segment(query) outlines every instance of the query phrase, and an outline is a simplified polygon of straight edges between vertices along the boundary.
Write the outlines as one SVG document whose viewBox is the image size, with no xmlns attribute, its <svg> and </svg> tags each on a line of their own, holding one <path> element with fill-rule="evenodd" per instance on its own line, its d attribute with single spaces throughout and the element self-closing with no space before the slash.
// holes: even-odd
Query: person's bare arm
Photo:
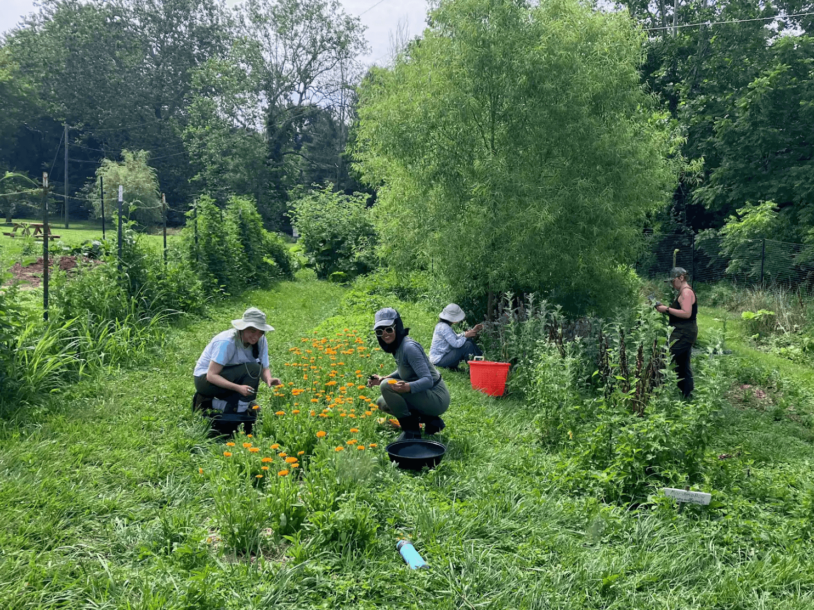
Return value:
<svg viewBox="0 0 814 610">
<path fill-rule="evenodd" d="M 219 387 L 237 392 L 246 397 L 250 396 L 254 394 L 254 390 L 251 386 L 245 385 L 239 385 L 229 381 L 220 375 L 220 374 L 224 367 L 213 360 L 210 361 L 206 375 L 206 380 L 210 383 Z"/>
<path fill-rule="evenodd" d="M 681 309 L 669 308 L 668 309 L 671 314 L 678 318 L 685 319 L 689 319 L 692 314 L 692 306 L 695 301 L 695 297 L 694 293 L 690 288 L 686 288 L 679 296 L 678 301 L 681 306 Z"/>
<path fill-rule="evenodd" d="M 281 385 L 281 380 L 277 378 L 271 377 L 271 372 L 269 368 L 264 368 L 262 372 L 262 378 L 265 383 L 269 387 L 276 385 Z"/>
</svg>

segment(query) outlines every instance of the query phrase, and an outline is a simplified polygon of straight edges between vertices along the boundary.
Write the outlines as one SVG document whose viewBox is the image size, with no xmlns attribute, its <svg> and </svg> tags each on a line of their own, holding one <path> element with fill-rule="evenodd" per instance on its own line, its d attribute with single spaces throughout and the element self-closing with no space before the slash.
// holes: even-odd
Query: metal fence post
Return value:
<svg viewBox="0 0 814 610">
<path fill-rule="evenodd" d="M 760 272 L 760 283 L 762 287 L 764 280 L 765 255 L 765 237 L 762 241 L 761 265 Z"/>
<path fill-rule="evenodd" d="M 48 173 L 44 172 L 42 179 L 42 202 L 43 224 L 43 318 L 47 322 L 49 315 L 48 311 L 49 305 L 49 249 L 48 245 L 49 237 L 48 210 L 47 202 L 48 192 Z"/>
<path fill-rule="evenodd" d="M 104 191 L 103 176 L 100 176 L 100 186 L 101 204 L 102 224 L 103 238 L 103 242 L 106 238 L 105 219 L 104 196 Z"/>
<path fill-rule="evenodd" d="M 119 184 L 118 191 L 118 268 L 120 272 L 122 268 L 122 215 L 123 193 L 123 186 Z"/>
<path fill-rule="evenodd" d="M 695 235 L 693 232 L 691 235 L 692 242 L 691 243 L 691 281 L 690 283 L 691 287 L 694 287 L 695 271 Z"/>
</svg>

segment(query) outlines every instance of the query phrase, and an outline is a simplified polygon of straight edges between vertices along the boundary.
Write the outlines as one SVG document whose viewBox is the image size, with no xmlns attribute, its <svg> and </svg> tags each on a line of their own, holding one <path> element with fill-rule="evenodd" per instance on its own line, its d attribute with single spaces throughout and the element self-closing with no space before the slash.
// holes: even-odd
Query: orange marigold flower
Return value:
<svg viewBox="0 0 814 610">
<path fill-rule="evenodd" d="M 277 443 L 275 443 L 271 445 L 270 448 L 274 450 L 279 449 L 280 445 Z"/>
<path fill-rule="evenodd" d="M 285 415 L 285 412 L 283 411 L 277 411 L 274 415 L 281 416 Z"/>
<path fill-rule="evenodd" d="M 203 469 L 201 468 L 199 468 L 199 474 L 203 474 Z"/>
<path fill-rule="evenodd" d="M 296 454 L 299 456 L 304 455 L 305 451 L 300 451 Z"/>
<path fill-rule="evenodd" d="M 340 417 L 346 417 L 347 415 L 347 414 L 343 412 L 344 413 L 340 413 Z"/>
<path fill-rule="evenodd" d="M 356 415 L 353 413 L 351 413 L 347 416 L 351 418 L 356 418 Z"/>
<path fill-rule="evenodd" d="M 294 463 L 292 464 L 291 465 L 291 469 L 300 467 L 300 464 L 298 463 Z"/>
<path fill-rule="evenodd" d="M 259 474 L 257 475 L 256 476 L 257 479 L 262 479 L 263 477 L 263 475 L 261 474 Z"/>
<path fill-rule="evenodd" d="M 369 447 L 374 448 L 378 446 L 376 443 L 371 443 L 370 442 Z"/>
<path fill-rule="evenodd" d="M 349 445 L 353 445 L 359 442 L 355 439 L 351 439 L 345 442 L 347 443 L 345 444 Z"/>
<path fill-rule="evenodd" d="M 387 382 L 390 385 L 394 385 L 398 383 L 399 382 L 395 379 L 390 378 Z"/>
<path fill-rule="evenodd" d="M 344 447 L 342 446 L 337 446 L 335 449 L 336 452 L 339 452 L 344 450 Z"/>
<path fill-rule="evenodd" d="M 358 385 L 357 388 L 358 390 L 362 390 L 366 389 L 366 386 L 362 385 Z"/>
<path fill-rule="evenodd" d="M 222 454 L 226 457 L 231 457 L 233 453 L 226 451 Z"/>
<path fill-rule="evenodd" d="M 372 411 L 366 411 L 364 412 L 365 416 L 370 416 L 372 415 Z"/>
<path fill-rule="evenodd" d="M 252 443 L 244 443 L 241 445 L 245 448 L 248 448 L 252 446 Z"/>
<path fill-rule="evenodd" d="M 311 412 L 310 410 L 310 416 L 314 417 L 315 415 L 316 417 L 316 412 L 312 410 Z"/>
<path fill-rule="evenodd" d="M 359 429 L 357 428 L 351 428 L 350 431 L 352 433 L 358 433 L 359 431 Z"/>
<path fill-rule="evenodd" d="M 250 447 L 249 450 L 249 452 L 254 453 L 258 453 L 260 450 L 260 448 L 256 447 Z"/>
<path fill-rule="evenodd" d="M 311 399 L 312 404 L 313 403 L 315 403 L 319 402 L 318 399 L 315 398 Z"/>
<path fill-rule="evenodd" d="M 358 445 L 357 448 L 357 450 L 365 450 L 365 446 L 363 445 Z"/>
<path fill-rule="evenodd" d="M 253 436 L 252 434 L 248 434 L 247 437 L 248 438 L 252 438 Z"/>
<path fill-rule="evenodd" d="M 255 410 L 259 410 L 259 405 L 253 405 L 252 409 Z"/>
<path fill-rule="evenodd" d="M 226 446 L 230 447 L 234 447 L 235 445 L 235 443 L 233 442 L 228 442 L 227 441 Z"/>
<path fill-rule="evenodd" d="M 264 457 L 261 459 L 261 463 L 269 463 L 273 461 L 274 460 L 270 457 Z"/>
<path fill-rule="evenodd" d="M 300 412 L 300 410 L 296 409 L 291 412 L 294 414 L 299 414 Z"/>
<path fill-rule="evenodd" d="M 279 457 L 283 457 L 283 458 L 287 456 L 287 453 L 283 452 L 281 452 L 280 454 L 279 452 Z"/>
<path fill-rule="evenodd" d="M 317 438 L 322 438 L 326 436 L 326 432 L 321 430 L 316 433 Z"/>
<path fill-rule="evenodd" d="M 299 460 L 295 457 L 288 457 L 285 459 L 286 463 L 292 464 L 297 462 Z"/>
<path fill-rule="evenodd" d="M 289 474 L 289 470 L 285 469 L 278 472 L 278 476 L 286 476 Z"/>
<path fill-rule="evenodd" d="M 270 468 L 267 466 L 261 466 L 261 469 L 265 471 L 266 471 Z"/>
</svg>

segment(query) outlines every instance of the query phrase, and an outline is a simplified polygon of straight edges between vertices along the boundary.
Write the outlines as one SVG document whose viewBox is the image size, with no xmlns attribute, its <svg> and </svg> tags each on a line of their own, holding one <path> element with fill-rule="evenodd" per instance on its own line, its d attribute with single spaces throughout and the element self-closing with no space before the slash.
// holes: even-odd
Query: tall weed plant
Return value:
<svg viewBox="0 0 814 610">
<path fill-rule="evenodd" d="M 293 277 L 294 263 L 282 238 L 266 231 L 252 199 L 232 197 L 224 210 L 219 208 L 211 197 L 201 196 L 196 203 L 195 209 L 187 214 L 187 224 L 182 233 L 182 249 L 184 261 L 193 271 L 209 295 L 226 294 L 236 295 L 249 288 L 266 286 L 275 280 Z"/>
<path fill-rule="evenodd" d="M 601 493 L 606 500 L 626 504 L 642 503 L 658 485 L 684 486 L 703 482 L 705 453 L 716 414 L 722 406 L 727 385 L 718 359 L 708 358 L 695 363 L 698 370 L 695 395 L 691 402 L 684 401 L 677 392 L 675 374 L 669 366 L 668 331 L 663 320 L 647 307 L 643 307 L 632 324 L 605 326 L 596 337 L 579 338 L 572 343 L 560 344 L 556 336 L 540 340 L 533 359 L 529 397 L 539 411 L 536 421 L 542 443 L 558 451 L 558 479 L 566 487 Z"/>
</svg>

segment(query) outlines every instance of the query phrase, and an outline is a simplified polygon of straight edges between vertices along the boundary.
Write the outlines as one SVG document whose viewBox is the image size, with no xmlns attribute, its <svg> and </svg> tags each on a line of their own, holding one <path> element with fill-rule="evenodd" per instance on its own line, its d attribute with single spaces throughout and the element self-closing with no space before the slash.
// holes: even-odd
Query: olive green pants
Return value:
<svg viewBox="0 0 814 610">
<path fill-rule="evenodd" d="M 412 414 L 420 414 L 430 416 L 438 416 L 446 412 L 450 404 L 450 395 L 447 387 L 442 378 L 434 388 L 416 393 L 396 393 L 386 381 L 380 384 L 381 395 L 376 402 L 380 410 L 398 419 L 408 417 Z"/>
</svg>

